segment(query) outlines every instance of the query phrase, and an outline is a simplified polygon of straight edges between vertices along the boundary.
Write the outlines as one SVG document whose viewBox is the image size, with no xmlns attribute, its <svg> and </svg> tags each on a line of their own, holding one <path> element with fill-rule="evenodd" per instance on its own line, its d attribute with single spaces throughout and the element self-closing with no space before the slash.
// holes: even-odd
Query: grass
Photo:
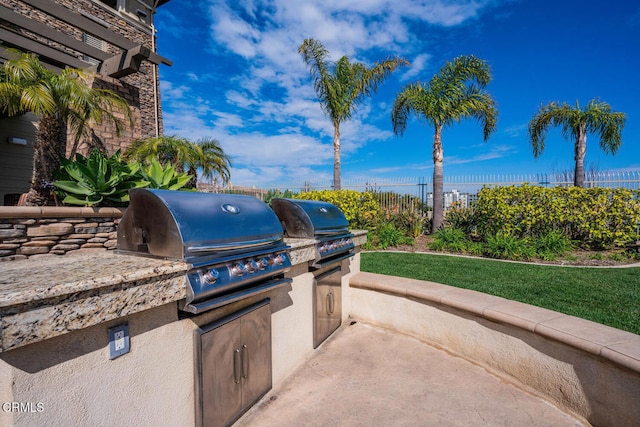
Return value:
<svg viewBox="0 0 640 427">
<path fill-rule="evenodd" d="M 523 263 L 509 263 L 486 259 L 475 259 L 449 256 L 409 253 L 379 252 L 364 252 L 361 257 L 361 271 L 432 281 L 460 288 L 469 289 L 549 309 L 566 314 L 586 319 L 640 335 L 640 268 L 580 268 L 534 265 Z"/>
</svg>

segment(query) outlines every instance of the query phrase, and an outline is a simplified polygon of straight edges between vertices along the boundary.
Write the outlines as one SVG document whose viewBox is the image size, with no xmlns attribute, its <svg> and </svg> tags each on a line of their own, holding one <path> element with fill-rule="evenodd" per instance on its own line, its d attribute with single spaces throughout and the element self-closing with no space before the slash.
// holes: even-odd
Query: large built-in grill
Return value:
<svg viewBox="0 0 640 427">
<path fill-rule="evenodd" d="M 316 255 L 314 261 L 310 264 L 314 268 L 319 268 L 352 256 L 354 252 L 353 236 L 348 229 L 349 224 L 343 213 L 334 205 L 326 202 L 306 200 L 278 198 L 272 200 L 271 205 L 282 224 L 286 236 L 294 238 L 312 238 L 317 240 L 315 248 Z"/>
<path fill-rule="evenodd" d="M 182 310 L 193 313 L 199 313 L 292 282 L 283 275 L 291 266 L 288 247 L 283 240 L 283 229 L 276 215 L 265 203 L 251 196 L 145 189 L 130 190 L 130 203 L 118 227 L 118 252 L 130 254 L 178 260 L 188 263 L 190 268 L 187 273 L 187 298 L 179 304 Z"/>
</svg>

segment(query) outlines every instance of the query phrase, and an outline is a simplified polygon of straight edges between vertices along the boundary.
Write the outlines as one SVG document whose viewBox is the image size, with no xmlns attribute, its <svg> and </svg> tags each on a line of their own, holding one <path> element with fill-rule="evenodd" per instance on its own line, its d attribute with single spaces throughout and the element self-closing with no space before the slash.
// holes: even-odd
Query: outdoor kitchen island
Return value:
<svg viewBox="0 0 640 427">
<path fill-rule="evenodd" d="M 271 374 L 273 386 L 280 383 L 313 353 L 313 275 L 308 266 L 316 255 L 316 239 L 285 238 L 292 267 L 284 274 L 291 282 L 199 314 L 192 314 L 179 310 L 179 302 L 186 298 L 188 265 L 182 262 L 107 252 L 78 256 L 54 256 L 0 263 L 0 383 L 0 426 L 66 425 L 196 425 L 197 332 L 203 327 L 266 300 L 269 304 L 272 354 Z M 354 231 L 355 256 L 341 261 L 343 304 L 348 304 L 348 278 L 359 271 L 359 248 L 366 240 L 366 231 Z M 343 305 L 343 321 L 351 310 Z M 117 330 L 112 340 L 110 349 L 110 328 Z"/>
</svg>

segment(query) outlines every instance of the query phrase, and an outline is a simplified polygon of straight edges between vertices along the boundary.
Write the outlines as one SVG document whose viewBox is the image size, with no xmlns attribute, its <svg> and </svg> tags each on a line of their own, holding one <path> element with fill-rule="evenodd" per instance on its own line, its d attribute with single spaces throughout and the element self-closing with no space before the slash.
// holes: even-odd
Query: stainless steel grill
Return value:
<svg viewBox="0 0 640 427">
<path fill-rule="evenodd" d="M 312 238 L 317 240 L 316 247 L 316 256 L 310 267 L 318 269 L 354 255 L 353 235 L 348 230 L 349 223 L 343 213 L 334 205 L 326 202 L 305 200 L 277 198 L 271 201 L 272 208 L 280 220 L 287 236 L 297 238 Z"/>
<path fill-rule="evenodd" d="M 182 310 L 193 313 L 198 313 L 218 307 L 240 299 L 290 283 L 292 279 L 285 279 L 283 274 L 291 268 L 289 248 L 283 241 L 283 229 L 277 217 L 269 207 L 258 199 L 248 196 L 162 190 L 136 189 L 130 191 L 130 203 L 118 227 L 118 252 L 128 254 L 178 260 L 191 264 L 187 276 L 187 299 L 179 304 Z"/>
</svg>

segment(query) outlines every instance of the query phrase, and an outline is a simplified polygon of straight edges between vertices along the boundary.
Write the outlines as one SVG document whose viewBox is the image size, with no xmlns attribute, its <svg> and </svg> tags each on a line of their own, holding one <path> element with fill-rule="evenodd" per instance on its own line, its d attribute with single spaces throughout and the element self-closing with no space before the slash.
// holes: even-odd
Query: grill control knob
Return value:
<svg viewBox="0 0 640 427">
<path fill-rule="evenodd" d="M 208 284 L 214 284 L 217 280 L 219 276 L 219 273 L 217 269 L 213 268 L 209 270 L 203 275 L 204 282 Z"/>
<path fill-rule="evenodd" d="M 274 265 L 281 265 L 285 262 L 286 258 L 285 255 L 281 254 L 278 255 L 274 257 Z"/>
<path fill-rule="evenodd" d="M 269 261 L 268 259 L 264 257 L 257 261 L 257 265 L 259 269 L 259 270 L 263 270 L 269 265 Z"/>
<path fill-rule="evenodd" d="M 245 264 L 239 263 L 238 263 L 231 269 L 231 273 L 234 275 L 238 276 L 242 276 L 245 272 L 246 274 L 248 270 Z"/>
<path fill-rule="evenodd" d="M 251 260 L 244 265 L 249 273 L 252 273 L 259 269 L 258 263 L 254 260 Z"/>
</svg>

